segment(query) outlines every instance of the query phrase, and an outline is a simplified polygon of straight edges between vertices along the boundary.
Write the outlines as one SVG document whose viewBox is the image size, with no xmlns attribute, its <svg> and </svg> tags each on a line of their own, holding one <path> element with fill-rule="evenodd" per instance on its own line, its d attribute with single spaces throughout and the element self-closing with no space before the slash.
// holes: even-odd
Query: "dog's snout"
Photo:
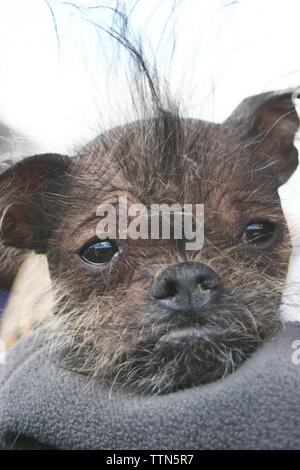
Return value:
<svg viewBox="0 0 300 470">
<path fill-rule="evenodd" d="M 154 281 L 150 289 L 150 298 L 156 301 L 161 305 L 176 311 L 187 312 L 185 313 L 197 311 L 213 301 L 220 290 L 221 286 L 221 281 L 219 277 L 213 269 L 206 265 L 198 262 L 185 262 L 170 266 L 162 272 L 159 275 Z"/>
</svg>

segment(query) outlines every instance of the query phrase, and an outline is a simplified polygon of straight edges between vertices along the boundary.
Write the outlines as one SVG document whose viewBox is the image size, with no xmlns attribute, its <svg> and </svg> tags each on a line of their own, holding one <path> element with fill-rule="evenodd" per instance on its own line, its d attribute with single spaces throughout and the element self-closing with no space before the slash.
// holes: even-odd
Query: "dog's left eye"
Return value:
<svg viewBox="0 0 300 470">
<path fill-rule="evenodd" d="M 89 242 L 82 247 L 78 252 L 81 258 L 86 262 L 90 264 L 98 265 L 102 265 L 107 263 L 111 261 L 111 259 L 115 257 L 119 254 L 119 250 L 115 243 L 110 240 L 101 240 L 97 239 Z"/>
<path fill-rule="evenodd" d="M 275 226 L 273 223 L 266 221 L 256 221 L 249 224 L 246 228 L 244 232 L 244 237 L 246 242 L 256 245 L 264 244 L 272 239 L 275 231 Z"/>
</svg>

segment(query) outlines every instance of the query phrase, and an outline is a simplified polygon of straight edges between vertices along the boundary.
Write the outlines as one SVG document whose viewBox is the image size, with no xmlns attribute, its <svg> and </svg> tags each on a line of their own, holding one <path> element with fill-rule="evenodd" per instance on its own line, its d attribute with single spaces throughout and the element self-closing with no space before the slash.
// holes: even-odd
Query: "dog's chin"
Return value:
<svg viewBox="0 0 300 470">
<path fill-rule="evenodd" d="M 279 329 L 280 323 L 274 313 L 259 310 L 259 302 L 256 310 L 252 304 L 247 308 L 240 308 L 244 303 L 241 295 L 235 296 L 229 292 L 225 292 L 217 301 L 203 309 L 186 313 L 182 312 L 170 312 L 170 309 L 158 309 L 157 305 L 151 305 L 146 314 L 139 311 L 139 327 L 135 329 L 140 332 L 139 336 L 132 335 L 131 349 L 118 358 L 118 364 L 113 367 L 114 375 L 125 386 L 129 385 L 132 390 L 147 394 L 164 394 L 191 387 L 207 384 L 218 380 L 235 371 L 261 344 L 264 340 L 271 337 Z"/>
<path fill-rule="evenodd" d="M 141 381 L 141 391 L 149 391 L 152 387 L 152 393 L 163 394 L 210 383 L 220 379 L 231 373 L 246 360 L 258 346 L 257 338 L 241 335 L 241 332 L 236 332 L 216 326 L 210 327 L 202 327 L 175 328 L 160 336 L 156 342 L 148 359 L 148 365 L 144 364 L 143 377 Z M 136 381 L 135 386 L 139 387 Z"/>
<path fill-rule="evenodd" d="M 213 327 L 193 327 L 174 329 L 163 335 L 159 338 L 154 347 L 153 352 L 165 359 L 184 357 L 184 361 L 188 361 L 198 370 L 202 370 L 206 368 L 213 370 L 218 368 L 218 364 L 231 362 L 240 363 L 242 358 L 247 356 L 258 346 L 258 342 L 257 338 L 242 334 L 229 329 L 224 329 L 215 326 Z M 201 377 L 199 377 L 198 381 L 201 381 Z"/>
<path fill-rule="evenodd" d="M 117 328 L 108 329 L 106 333 L 113 333 L 105 343 L 103 339 L 103 331 L 95 330 L 97 336 L 84 342 L 76 354 L 72 343 L 69 348 L 71 368 L 99 380 L 103 384 L 107 384 L 110 390 L 119 388 L 134 394 L 138 393 L 144 395 L 165 394 L 214 382 L 235 371 L 259 346 L 263 340 L 273 335 L 278 329 L 279 324 L 274 315 L 260 323 L 253 321 L 253 317 L 247 314 L 248 310 L 239 310 L 233 302 L 225 307 L 219 304 L 208 310 L 183 316 L 172 314 L 164 310 L 149 309 L 146 316 L 144 312 L 138 312 L 139 324 L 126 322 L 126 329 L 121 331 L 119 343 L 117 340 L 119 332 Z M 69 368 L 68 353 L 63 353 L 65 366 Z"/>
</svg>

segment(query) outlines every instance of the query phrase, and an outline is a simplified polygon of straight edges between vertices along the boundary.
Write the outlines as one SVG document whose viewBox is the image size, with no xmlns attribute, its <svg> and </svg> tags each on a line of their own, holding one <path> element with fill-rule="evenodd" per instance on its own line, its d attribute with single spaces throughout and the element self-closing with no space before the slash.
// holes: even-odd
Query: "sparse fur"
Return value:
<svg viewBox="0 0 300 470">
<path fill-rule="evenodd" d="M 102 382 L 112 389 L 122 387 L 138 393 L 162 394 L 220 379 L 240 366 L 262 342 L 274 335 L 282 325 L 278 312 L 290 255 L 290 241 L 278 194 L 278 188 L 297 167 L 297 154 L 293 141 L 299 122 L 291 98 L 292 90 L 266 93 L 246 99 L 224 123 L 217 124 L 181 117 L 179 108 L 160 91 L 156 74 L 153 79 L 142 54 L 130 51 L 139 62 L 142 77 L 142 101 L 144 111 L 137 121 L 113 129 L 101 135 L 74 157 L 55 155 L 35 156 L 10 169 L 1 177 L 3 214 L 2 229 L 4 242 L 8 245 L 34 250 L 47 256 L 54 298 L 52 319 L 49 328 L 52 354 L 61 359 L 63 366 Z M 79 257 L 78 250 L 89 240 L 95 237 L 97 221 L 96 209 L 101 202 L 115 204 L 118 195 L 126 195 L 131 203 L 140 202 L 148 207 L 153 203 L 205 204 L 205 242 L 202 250 L 187 252 L 179 240 L 117 240 L 121 256 L 102 267 L 90 266 Z M 153 283 L 167 268 L 183 269 L 197 262 L 209 266 L 220 276 L 223 284 L 218 297 L 203 308 L 185 312 L 169 310 L 148 294 Z M 275 228 L 274 237 L 262 246 L 249 243 L 245 239 L 245 229 L 251 221 L 269 221 Z M 143 93 L 146 85 L 150 94 Z"/>
</svg>

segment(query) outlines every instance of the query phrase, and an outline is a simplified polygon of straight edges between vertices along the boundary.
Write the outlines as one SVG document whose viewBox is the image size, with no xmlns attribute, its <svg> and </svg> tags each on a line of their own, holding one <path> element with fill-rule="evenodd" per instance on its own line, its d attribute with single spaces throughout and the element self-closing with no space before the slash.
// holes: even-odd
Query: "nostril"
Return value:
<svg viewBox="0 0 300 470">
<path fill-rule="evenodd" d="M 177 286 L 175 281 L 168 280 L 167 282 L 166 280 L 166 297 L 175 297 L 178 291 Z"/>
<path fill-rule="evenodd" d="M 205 292 L 210 291 L 216 289 L 220 287 L 220 283 L 217 279 L 204 277 L 198 277 L 197 282 L 197 286 L 201 291 Z"/>
<path fill-rule="evenodd" d="M 211 289 L 211 288 L 210 284 L 208 280 L 204 278 L 198 278 L 197 281 L 197 287 L 202 291 L 207 291 Z"/>
<path fill-rule="evenodd" d="M 154 285 L 152 289 L 152 296 L 159 300 L 175 297 L 178 292 L 176 281 L 172 280 L 168 280 L 164 279 Z"/>
</svg>

